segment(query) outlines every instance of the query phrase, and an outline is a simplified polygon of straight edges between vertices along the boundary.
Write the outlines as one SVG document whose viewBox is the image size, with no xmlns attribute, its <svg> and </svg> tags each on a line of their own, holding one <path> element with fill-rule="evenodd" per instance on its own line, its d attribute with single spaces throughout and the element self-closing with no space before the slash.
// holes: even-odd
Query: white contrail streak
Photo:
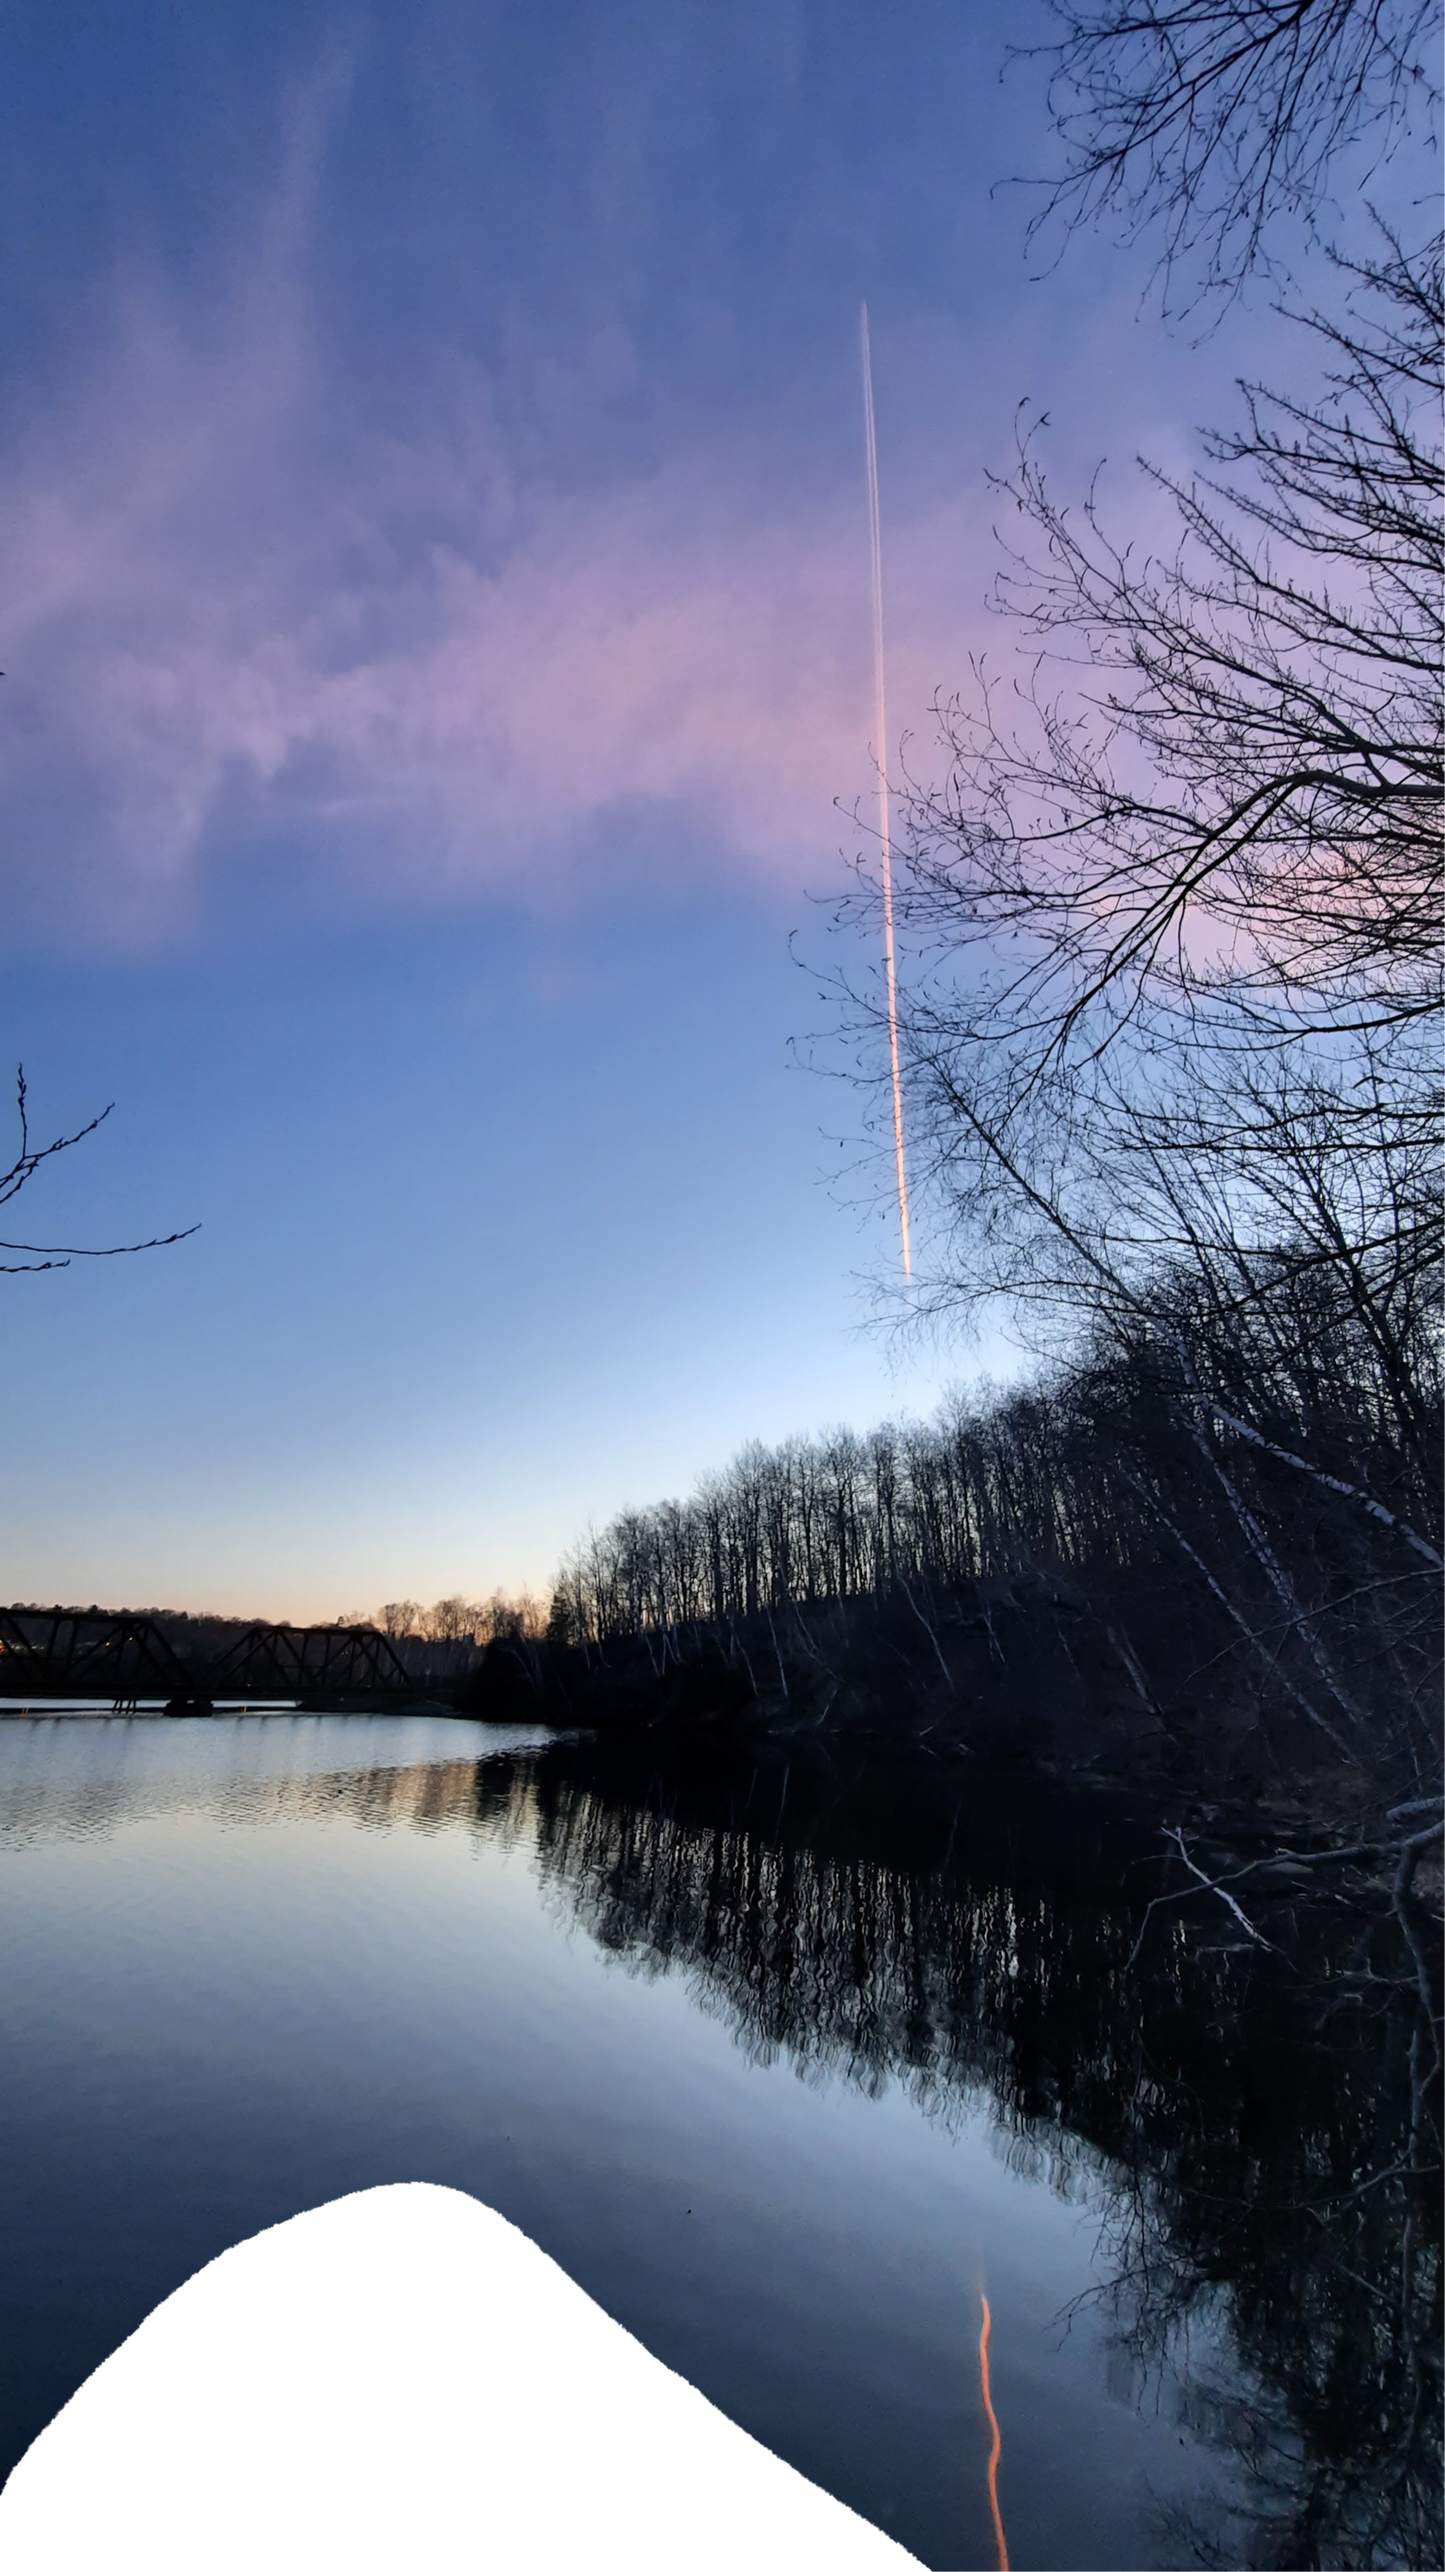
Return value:
<svg viewBox="0 0 1445 2572">
<path fill-rule="evenodd" d="M 868 309 L 865 301 L 861 308 L 861 337 L 871 545 L 876 756 L 878 772 L 879 827 L 884 901 L 886 967 L 896 1165 L 903 1266 L 906 1278 L 912 1275 L 910 1227 L 906 1172 L 899 1049 L 891 851 L 891 814 L 886 767 L 887 743 L 883 625 L 881 535 L 878 470 Z"/>
</svg>

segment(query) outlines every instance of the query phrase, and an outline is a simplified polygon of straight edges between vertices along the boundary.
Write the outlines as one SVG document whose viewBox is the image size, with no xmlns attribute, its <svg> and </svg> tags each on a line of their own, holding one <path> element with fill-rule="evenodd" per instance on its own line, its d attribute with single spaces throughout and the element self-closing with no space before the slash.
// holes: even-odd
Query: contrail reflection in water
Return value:
<svg viewBox="0 0 1445 2572">
<path fill-rule="evenodd" d="M 1000 2427 L 992 2404 L 988 2348 L 991 2331 L 991 2313 L 987 2295 L 981 2295 L 982 2323 L 979 2345 L 979 2359 L 983 2401 L 992 2432 L 992 2442 L 987 2472 L 989 2498 L 997 2547 L 999 2572 L 1010 2572 L 1008 2551 L 998 2497 L 997 2476 L 1002 2444 Z"/>
</svg>

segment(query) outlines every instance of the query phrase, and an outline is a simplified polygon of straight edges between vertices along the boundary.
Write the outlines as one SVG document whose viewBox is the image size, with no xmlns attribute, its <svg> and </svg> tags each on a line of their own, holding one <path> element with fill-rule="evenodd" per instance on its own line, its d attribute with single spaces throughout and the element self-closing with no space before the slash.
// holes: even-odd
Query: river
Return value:
<svg viewBox="0 0 1445 2572">
<path fill-rule="evenodd" d="M 605 2308 L 744 2427 L 941 2572 L 999 2563 L 1001 2529 L 1014 2572 L 1183 2565 L 1434 2562 L 1429 2335 L 1439 2258 L 1394 2179 L 1410 2085 L 1390 2011 L 1318 2006 L 1336 1956 L 1308 1925 L 1246 1951 L 1216 1905 L 1157 1913 L 1138 1944 L 1156 1829 L 1115 1806 L 1046 1804 L 1039 1790 L 697 1756 L 429 1718 L 276 1715 L 195 1720 L 13 1718 L 0 1723 L 0 2139 L 0 2472 L 157 2301 L 230 2243 L 349 2190 L 417 2178 L 468 2190 L 524 2228 Z M 985 2296 L 999 2455 L 994 2516 L 979 2345 Z"/>
</svg>

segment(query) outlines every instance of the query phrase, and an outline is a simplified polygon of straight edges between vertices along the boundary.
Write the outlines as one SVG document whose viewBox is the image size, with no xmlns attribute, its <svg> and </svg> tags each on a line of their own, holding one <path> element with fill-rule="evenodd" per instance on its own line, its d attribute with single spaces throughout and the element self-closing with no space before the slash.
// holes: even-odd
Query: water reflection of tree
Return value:
<svg viewBox="0 0 1445 2572">
<path fill-rule="evenodd" d="M 1345 2112 L 1337 2121 L 1310 2115 L 1291 2153 L 1249 2147 L 1226 2116 L 1215 2125 L 1196 2097 L 1180 2096 L 1182 2134 L 1167 2170 L 1150 2169 L 1143 2153 L 1117 2179 L 1104 2222 L 1111 2304 L 1120 2344 L 1142 2377 L 1173 2377 L 1189 2424 L 1242 2464 L 1248 2509 L 1208 2525 L 1162 2514 L 1160 2558 L 1224 2565 L 1427 2565 L 1440 2560 L 1437 2448 L 1440 2275 L 1438 2241 L 1424 2229 L 1418 2191 L 1389 2161 L 1400 2065 L 1369 2066 L 1387 2097 L 1384 2117 L 1365 2115 L 1347 2097 L 1369 2086 L 1366 2065 L 1344 2079 Z M 1242 2382 L 1216 2367 L 1186 2369 L 1182 2353 L 1202 2323 L 1218 2316 L 1243 2367 Z M 1295 2061 L 1282 2056 L 1277 2071 L 1286 2096 Z M 1345 2187 L 1357 2155 L 1375 2166 Z"/>
<path fill-rule="evenodd" d="M 1420 2565 L 1440 2560 L 1438 2469 L 1440 2271 L 1432 2121 L 1419 2116 L 1416 1998 L 1395 1980 L 1387 1948 L 1344 1907 L 1270 1907 L 1276 1953 L 1220 1947 L 1217 1932 L 1177 1921 L 1130 1962 L 1140 1914 L 1108 1890 L 1120 1859 L 1032 1809 L 1026 1828 L 1006 1808 L 929 1817 L 931 1847 L 864 1797 L 827 1797 L 779 1770 L 659 1777 L 578 1744 L 538 1762 L 495 1763 L 477 1772 L 478 1817 L 487 1831 L 534 1841 L 547 1882 L 593 1937 L 634 1971 L 680 1970 L 756 2059 L 788 2058 L 807 2077 L 841 2074 L 876 2093 L 894 2078 L 943 2116 L 988 2100 L 1012 2159 L 1101 2204 L 1117 2345 L 1144 2378 L 1173 2377 L 1193 2427 L 1239 2460 L 1248 2509 L 1213 2528 L 1160 2518 L 1159 2559 L 1259 2565 Z M 1183 2364 L 1186 2337 L 1230 2350 L 1214 2376 Z"/>
</svg>

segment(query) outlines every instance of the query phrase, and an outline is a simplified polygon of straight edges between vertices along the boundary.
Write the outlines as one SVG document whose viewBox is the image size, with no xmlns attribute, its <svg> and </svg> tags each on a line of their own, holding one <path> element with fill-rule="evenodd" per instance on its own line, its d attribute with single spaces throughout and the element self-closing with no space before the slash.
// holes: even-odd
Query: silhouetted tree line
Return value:
<svg viewBox="0 0 1445 2572">
<path fill-rule="evenodd" d="M 452 1593 L 427 1607 L 412 1599 L 391 1600 L 380 1608 L 373 1619 L 362 1616 L 342 1622 L 373 1623 L 394 1642 L 414 1640 L 475 1643 L 541 1634 L 545 1625 L 545 1610 L 526 1589 L 515 1596 L 498 1590 L 483 1601 Z"/>
<path fill-rule="evenodd" d="M 1281 217 L 1304 227 L 1330 309 L 1284 278 L 1280 310 L 1311 377 L 1282 392 L 1246 382 L 1238 425 L 1206 439 L 1207 468 L 1183 481 L 1144 466 L 1152 511 L 1175 522 L 1158 555 L 1111 535 L 1096 498 L 1072 509 L 1047 484 L 1032 436 L 1002 493 L 1017 530 L 998 597 L 1027 661 L 1010 689 L 979 664 L 971 692 L 939 704 L 947 777 L 912 791 L 897 877 L 903 1094 L 926 1251 L 917 1301 L 940 1314 L 1002 1299 L 1038 1332 L 1051 1363 L 1033 1387 L 954 1406 L 933 1424 L 753 1447 L 687 1499 L 623 1513 L 563 1565 L 548 1633 L 556 1645 L 645 1657 L 663 1695 L 691 1656 L 793 1706 L 834 1645 L 857 1661 L 873 1610 L 892 1650 L 958 1698 L 987 1677 L 958 1635 L 981 1624 L 1000 1664 L 1016 1651 L 1020 1624 L 1096 1604 L 1139 1697 L 1172 1712 L 1250 1722 L 1266 1752 L 1301 1738 L 1390 1782 L 1437 1783 L 1440 1486 L 1442 647 L 1441 248 L 1377 219 L 1342 250 L 1317 238 L 1348 148 L 1356 200 L 1393 150 L 1427 140 L 1440 99 L 1418 0 L 1122 4 L 1057 0 L 1050 103 L 1067 155 L 1045 210 L 1163 225 L 1166 300 L 1233 291 L 1276 259 Z M 880 1136 L 893 1166 L 886 991 L 878 981 L 835 986 L 859 1046 L 847 1076 L 878 1083 Z M 859 904 L 871 928 L 882 889 L 861 869 Z"/>
<path fill-rule="evenodd" d="M 1025 1581 L 1036 1620 L 1073 1598 L 1105 1613 L 1144 1696 L 1167 1708 L 1246 1710 L 1267 1734 L 1271 1720 L 1385 1776 L 1433 1776 L 1441 1517 L 1435 1452 L 1440 1402 L 1430 1317 L 1406 1303 L 1388 1356 L 1322 1268 L 1287 1279 L 1285 1292 L 1228 1316 L 1202 1309 L 1197 1279 L 1176 1280 L 1174 1329 L 1110 1346 L 1025 1388 L 951 1405 L 934 1421 L 750 1447 L 688 1499 L 625 1512 L 575 1550 L 557 1579 L 551 1639 L 600 1652 L 627 1641 L 644 1646 L 658 1672 L 710 1648 L 775 1692 L 786 1665 L 822 1639 L 817 1611 L 840 1600 L 866 1602 L 914 1635 L 915 1657 L 949 1676 L 949 1625 L 963 1601 L 987 1616 L 989 1583 Z"/>
<path fill-rule="evenodd" d="M 373 1615 L 363 1611 L 311 1622 L 380 1631 L 397 1647 L 413 1645 L 473 1646 L 501 1639 L 522 1639 L 543 1634 L 546 1611 L 528 1591 L 515 1596 L 498 1591 L 482 1602 L 453 1593 L 427 1607 L 413 1600 L 390 1601 Z M 92 1616 L 125 1613 L 150 1618 L 180 1650 L 204 1660 L 219 1655 L 236 1636 L 259 1621 L 253 1617 L 155 1607 L 119 1612 L 91 1605 L 68 1608 L 67 1613 Z M 15 1603 L 25 1613 L 48 1613 L 50 1603 Z"/>
<path fill-rule="evenodd" d="M 1285 391 L 1246 381 L 1236 426 L 1206 437 L 1202 470 L 1181 479 L 1142 464 L 1159 551 L 1112 533 L 1098 493 L 1072 507 L 1050 487 L 1031 433 L 1001 494 L 1011 526 L 997 604 L 1022 648 L 1011 685 L 978 663 L 969 689 L 938 704 L 947 774 L 911 790 L 896 887 L 903 1090 L 925 1251 L 918 1299 L 937 1314 L 1005 1300 L 1056 1362 L 1045 1384 L 919 1434 L 749 1459 L 718 1496 L 616 1525 L 574 1573 L 577 1618 L 667 1627 L 675 1598 L 712 1584 L 714 1617 L 902 1583 L 909 1594 L 1026 1566 L 1074 1579 L 1122 1608 L 1157 1695 L 1214 1692 L 1305 1729 L 1330 1751 L 1435 1782 L 1440 1476 L 1442 683 L 1441 241 L 1374 216 L 1341 248 L 1314 235 L 1350 151 L 1356 204 L 1395 148 L 1431 146 L 1440 93 L 1416 0 L 1209 1 L 1056 0 L 1052 103 L 1067 162 L 1047 201 L 1068 222 L 1108 212 L 1163 229 L 1166 296 L 1231 290 L 1269 266 L 1301 368 Z M 881 977 L 835 984 L 892 1169 L 887 993 Z M 1319 283 L 1304 295 L 1276 258 L 1282 216 L 1304 223 Z M 874 927 L 883 889 L 861 868 L 860 915 Z"/>
</svg>

